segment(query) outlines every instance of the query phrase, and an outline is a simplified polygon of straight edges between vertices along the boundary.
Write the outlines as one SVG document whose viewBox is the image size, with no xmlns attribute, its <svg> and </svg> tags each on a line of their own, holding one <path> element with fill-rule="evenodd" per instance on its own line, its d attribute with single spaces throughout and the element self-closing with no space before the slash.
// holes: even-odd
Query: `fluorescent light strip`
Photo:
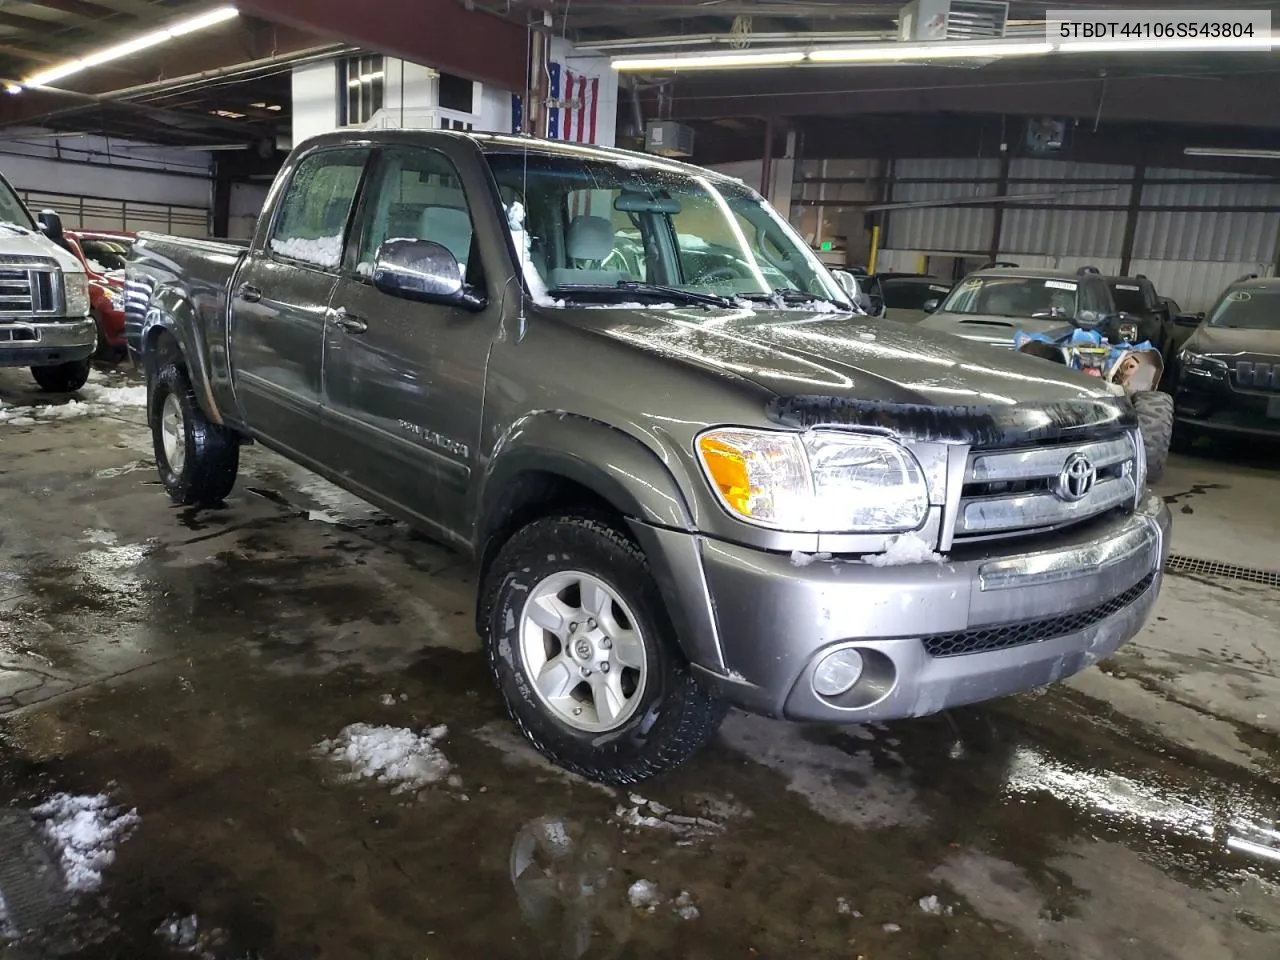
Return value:
<svg viewBox="0 0 1280 960">
<path fill-rule="evenodd" d="M 823 47 L 804 52 L 796 51 L 724 54 L 674 54 L 615 58 L 610 62 L 613 69 L 623 71 L 694 69 L 698 70 L 758 66 L 792 65 L 805 62 L 819 64 L 855 64 L 930 61 L 950 59 L 998 59 L 1008 57 L 1109 53 L 1210 52 L 1243 52 L 1272 49 L 1280 45 L 1276 35 L 1270 37 L 1234 40 L 1117 40 L 1054 42 L 1044 41 L 956 41 L 924 44 L 892 43 L 868 43 L 837 47 Z"/>
<path fill-rule="evenodd" d="M 93 67 L 121 59 L 237 17 L 240 12 L 233 6 L 223 6 L 198 16 L 177 22 L 166 27 L 57 65 L 22 80 L 21 87 L 44 87 Z M 19 92 L 11 86 L 5 88 L 11 93 Z"/>
<path fill-rule="evenodd" d="M 1010 56 L 1032 56 L 1049 54 L 1055 49 L 1048 41 L 989 43 L 970 41 L 940 44 L 872 44 L 811 51 L 808 56 L 809 61 L 823 63 L 889 62 L 894 61 L 975 58 L 998 58 Z"/>
<path fill-rule="evenodd" d="M 1231 148 L 1197 147 L 1188 147 L 1183 150 L 1185 156 L 1216 157 L 1254 159 L 1280 159 L 1280 150 Z"/>
<path fill-rule="evenodd" d="M 787 51 L 738 54 L 696 54 L 646 57 L 618 58 L 612 61 L 611 66 L 617 71 L 629 71 L 653 69 L 710 69 L 752 66 L 763 66 L 797 64 L 805 60 L 806 54 L 801 51 Z"/>
</svg>

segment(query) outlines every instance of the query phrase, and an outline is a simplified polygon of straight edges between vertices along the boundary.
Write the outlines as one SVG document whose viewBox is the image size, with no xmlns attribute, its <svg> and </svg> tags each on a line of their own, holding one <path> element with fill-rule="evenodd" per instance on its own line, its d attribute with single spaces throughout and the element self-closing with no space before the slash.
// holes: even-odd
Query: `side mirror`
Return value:
<svg viewBox="0 0 1280 960">
<path fill-rule="evenodd" d="M 846 294 L 855 302 L 860 295 L 860 291 L 855 276 L 850 271 L 838 269 L 832 269 L 832 274 Z"/>
<path fill-rule="evenodd" d="M 1179 315 L 1174 318 L 1175 325 L 1186 327 L 1198 327 L 1205 318 L 1205 313 L 1198 313 L 1196 314 L 1185 314 Z"/>
<path fill-rule="evenodd" d="M 933 298 L 926 301 L 922 304 L 922 310 L 927 314 L 931 314 L 937 311 L 941 305 L 941 300 L 937 298 Z"/>
<path fill-rule="evenodd" d="M 411 239 L 393 239 L 382 244 L 378 250 L 372 277 L 373 286 L 386 295 L 417 302 L 458 306 L 472 310 L 483 309 L 485 300 L 467 288 L 459 262 L 447 248 L 437 242 Z"/>
<path fill-rule="evenodd" d="M 65 241 L 64 228 L 60 215 L 53 210 L 47 209 L 40 212 L 38 216 L 38 221 L 41 232 L 49 239 L 62 246 Z"/>
</svg>

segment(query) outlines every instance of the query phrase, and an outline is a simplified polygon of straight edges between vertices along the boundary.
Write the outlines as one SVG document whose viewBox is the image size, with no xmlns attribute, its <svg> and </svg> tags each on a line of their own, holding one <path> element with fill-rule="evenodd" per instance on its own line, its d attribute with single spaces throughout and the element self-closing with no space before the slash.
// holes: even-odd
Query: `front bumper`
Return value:
<svg viewBox="0 0 1280 960">
<path fill-rule="evenodd" d="M 1175 396 L 1175 422 L 1199 432 L 1280 438 L 1280 393 L 1274 392 L 1236 390 L 1227 377 L 1219 380 L 1182 371 Z"/>
<path fill-rule="evenodd" d="M 96 324 L 90 317 L 70 320 L 31 322 L 25 321 L 0 321 L 0 367 L 47 366 L 84 360 L 93 354 L 96 344 Z"/>
<path fill-rule="evenodd" d="M 686 644 L 700 680 L 720 696 L 748 710 L 798 721 L 856 723 L 913 717 L 1038 687 L 1067 677 L 1109 655 L 1140 630 L 1158 596 L 1169 543 L 1170 513 L 1160 498 L 1150 495 L 1136 513 L 1071 531 L 1029 553 L 988 553 L 950 562 L 879 568 L 833 558 L 796 566 L 791 557 L 714 541 L 701 541 L 703 587 L 686 576 L 673 608 L 681 616 L 698 606 L 686 591 L 702 588 L 709 599 L 716 654 L 709 656 L 705 637 Z M 812 676 L 820 659 L 844 646 L 858 648 L 868 666 L 860 694 L 832 700 L 813 691 Z"/>
</svg>

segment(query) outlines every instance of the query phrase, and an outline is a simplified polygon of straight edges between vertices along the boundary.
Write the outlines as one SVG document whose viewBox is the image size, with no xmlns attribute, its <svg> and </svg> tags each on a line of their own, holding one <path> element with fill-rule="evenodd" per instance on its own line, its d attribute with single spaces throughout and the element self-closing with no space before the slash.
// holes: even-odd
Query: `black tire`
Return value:
<svg viewBox="0 0 1280 960">
<path fill-rule="evenodd" d="M 728 707 L 701 689 L 680 651 L 663 600 L 644 555 L 632 541 L 599 517 L 566 513 L 536 521 L 516 533 L 504 546 L 485 575 L 480 619 L 490 669 L 515 723 L 535 748 L 555 764 L 589 779 L 616 786 L 636 783 L 676 767 L 688 759 L 716 733 Z M 601 579 L 628 605 L 644 642 L 648 678 L 635 713 L 619 727 L 606 733 L 585 733 L 563 722 L 541 701 L 527 677 L 519 637 L 525 599 L 546 577 L 568 570 L 579 571 Z"/>
<path fill-rule="evenodd" d="M 160 370 L 150 385 L 148 412 L 158 472 L 165 489 L 176 504 L 206 506 L 218 504 L 232 491 L 237 477 L 240 445 L 238 435 L 208 420 L 199 406 L 184 366 L 170 364 Z M 180 413 L 184 454 L 179 469 L 172 466 L 166 453 L 162 425 L 162 416 L 168 397 L 175 397 Z"/>
<path fill-rule="evenodd" d="M 1174 418 L 1174 398 L 1166 393 L 1158 391 L 1145 391 L 1133 395 L 1132 401 L 1138 416 L 1146 456 L 1149 481 L 1158 481 L 1163 475 L 1168 459 L 1172 438 Z"/>
<path fill-rule="evenodd" d="M 31 374 L 42 390 L 57 393 L 69 393 L 80 389 L 87 381 L 90 371 L 90 359 L 51 366 L 31 367 Z"/>
</svg>

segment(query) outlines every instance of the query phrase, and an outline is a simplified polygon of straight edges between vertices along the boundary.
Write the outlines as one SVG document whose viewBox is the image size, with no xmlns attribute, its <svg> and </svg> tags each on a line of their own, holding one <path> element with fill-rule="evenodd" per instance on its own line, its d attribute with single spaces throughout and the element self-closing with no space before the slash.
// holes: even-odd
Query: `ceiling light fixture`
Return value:
<svg viewBox="0 0 1280 960">
<path fill-rule="evenodd" d="M 1187 156 L 1236 158 L 1251 159 L 1280 159 L 1280 150 L 1206 147 L 1186 147 L 1183 152 Z"/>
<path fill-rule="evenodd" d="M 626 57 L 612 59 L 611 66 L 616 71 L 634 71 L 658 69 L 712 69 L 757 66 L 776 66 L 796 64 L 805 60 L 806 54 L 800 50 L 771 52 L 720 54 L 676 54 L 667 56 Z"/>
<path fill-rule="evenodd" d="M 93 67 L 108 63 L 163 44 L 175 39 L 216 25 L 237 17 L 240 12 L 233 6 L 222 6 L 201 15 L 176 22 L 168 26 L 46 69 L 23 80 L 19 88 L 44 87 Z M 19 92 L 11 88 L 19 85 L 11 84 L 5 88 L 10 93 Z"/>
<path fill-rule="evenodd" d="M 986 58 L 1044 55 L 1053 52 L 1054 46 L 1046 41 L 993 42 L 958 41 L 949 43 L 929 44 L 879 43 L 813 50 L 808 55 L 809 61 L 817 63 L 863 63 L 945 59 Z"/>
<path fill-rule="evenodd" d="M 868 64 L 972 59 L 977 60 L 1056 55 L 1122 53 L 1144 54 L 1166 52 L 1244 52 L 1275 49 L 1280 44 L 1275 33 L 1265 37 L 1225 40 L 1201 39 L 1155 39 L 1052 42 L 1047 40 L 951 41 L 932 43 L 872 42 L 833 47 L 816 47 L 806 52 L 796 51 L 721 54 L 717 53 L 676 53 L 614 58 L 610 65 L 618 71 L 673 70 L 700 70 L 760 66 L 784 66 L 805 63 L 834 65 L 845 64 Z"/>
</svg>

